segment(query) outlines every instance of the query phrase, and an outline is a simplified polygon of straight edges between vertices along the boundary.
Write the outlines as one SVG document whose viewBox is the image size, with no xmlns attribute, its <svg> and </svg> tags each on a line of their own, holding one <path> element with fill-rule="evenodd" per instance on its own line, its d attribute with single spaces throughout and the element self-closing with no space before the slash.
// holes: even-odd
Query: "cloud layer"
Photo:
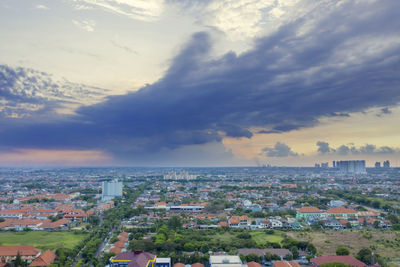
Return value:
<svg viewBox="0 0 400 267">
<path fill-rule="evenodd" d="M 298 156 L 298 153 L 293 152 L 291 148 L 287 145 L 283 143 L 279 142 L 277 142 L 274 146 L 273 148 L 269 147 L 266 147 L 262 149 L 262 151 L 261 155 L 265 155 L 267 157 L 281 157 Z"/>
<path fill-rule="evenodd" d="M 338 155 L 342 156 L 351 155 L 388 155 L 398 153 L 400 153 L 400 149 L 392 147 L 386 146 L 377 147 L 376 145 L 371 144 L 367 144 L 363 146 L 357 147 L 354 144 L 342 145 L 336 148 L 332 148 L 327 142 L 318 141 L 317 144 L 318 150 L 317 150 L 320 155 Z"/>
<path fill-rule="evenodd" d="M 82 10 L 94 8 L 101 8 L 106 11 L 112 12 L 117 14 L 127 16 L 134 19 L 146 21 L 150 21 L 157 20 L 161 15 L 164 9 L 164 0 L 73 0 L 72 2 L 77 10 Z"/>
<path fill-rule="evenodd" d="M 45 115 L 52 115 L 56 109 L 62 108 L 66 105 L 81 105 L 99 102 L 103 99 L 105 91 L 104 89 L 88 86 L 81 84 L 72 83 L 66 80 L 56 80 L 50 75 L 46 73 L 26 68 L 15 68 L 5 65 L 0 65 L 0 118 L 7 118 L 36 117 L 41 117 Z"/>
<path fill-rule="evenodd" d="M 256 41 L 252 50 L 242 54 L 228 53 L 217 59 L 210 58 L 213 42 L 207 33 L 196 33 L 172 61 L 171 65 L 162 79 L 135 92 L 120 96 L 113 96 L 98 104 L 82 107 L 72 116 L 61 116 L 54 120 L 42 122 L 21 119 L 7 122 L 0 134 L 0 147 L 57 148 L 71 149 L 76 148 L 104 150 L 122 158 L 140 157 L 146 154 L 175 149 L 185 146 L 220 142 L 224 137 L 251 138 L 255 127 L 264 128 L 264 132 L 285 132 L 316 125 L 320 117 L 331 117 L 344 116 L 373 107 L 384 107 L 397 105 L 400 101 L 400 38 L 398 34 L 400 23 L 398 13 L 400 2 L 396 0 L 387 0 L 383 5 L 381 1 L 326 1 L 296 20 L 281 26 L 276 32 Z M 264 152 L 279 155 L 283 144 Z M 18 78 L 1 77 L 3 85 Z M 31 79 L 28 84 L 34 86 L 38 83 Z"/>
</svg>

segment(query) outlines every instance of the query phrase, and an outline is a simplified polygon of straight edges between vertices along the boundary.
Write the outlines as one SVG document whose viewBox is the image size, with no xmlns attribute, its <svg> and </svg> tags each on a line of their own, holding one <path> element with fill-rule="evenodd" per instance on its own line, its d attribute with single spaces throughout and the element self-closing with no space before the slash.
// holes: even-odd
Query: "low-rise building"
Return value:
<svg viewBox="0 0 400 267">
<path fill-rule="evenodd" d="M 41 250 L 29 245 L 24 245 L 26 246 L 0 246 L 0 263 L 7 263 L 11 262 L 15 260 L 18 254 L 20 255 L 22 260 L 27 262 L 29 263 L 31 262 L 40 255 L 41 251 Z"/>
<path fill-rule="evenodd" d="M 211 255 L 209 260 L 210 266 L 211 267 L 243 267 L 242 261 L 238 255 Z"/>
</svg>

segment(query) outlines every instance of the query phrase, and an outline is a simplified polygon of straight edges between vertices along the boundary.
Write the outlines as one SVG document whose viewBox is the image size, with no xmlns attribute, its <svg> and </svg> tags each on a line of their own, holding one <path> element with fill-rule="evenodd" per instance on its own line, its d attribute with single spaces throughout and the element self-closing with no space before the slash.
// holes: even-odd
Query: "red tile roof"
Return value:
<svg viewBox="0 0 400 267">
<path fill-rule="evenodd" d="M 192 264 L 191 267 L 204 267 L 204 265 L 200 263 L 194 263 L 196 264 Z"/>
<path fill-rule="evenodd" d="M 298 211 L 301 213 L 320 213 L 323 211 L 315 207 L 311 206 L 309 207 L 304 207 L 299 209 Z"/>
<path fill-rule="evenodd" d="M 117 255 L 121 253 L 122 252 L 122 248 L 116 247 L 112 247 L 109 252 L 111 253 L 115 253 Z"/>
<path fill-rule="evenodd" d="M 298 262 L 292 261 L 286 261 L 282 260 L 280 261 L 276 261 L 273 263 L 273 267 L 301 267 Z"/>
<path fill-rule="evenodd" d="M 319 266 L 325 263 L 334 262 L 340 262 L 351 265 L 352 266 L 359 267 L 363 267 L 367 265 L 358 260 L 352 256 L 320 256 L 322 257 L 312 258 L 311 261 L 312 263 L 318 266 Z"/>
<path fill-rule="evenodd" d="M 243 220 L 249 220 L 249 217 L 245 215 L 242 215 L 240 218 L 241 222 Z"/>
<path fill-rule="evenodd" d="M 56 257 L 56 254 L 50 250 L 48 250 L 42 254 L 32 262 L 29 266 L 47 266 L 51 265 L 54 261 Z"/>
<path fill-rule="evenodd" d="M 329 213 L 334 214 L 347 214 L 354 213 L 354 214 L 358 212 L 355 210 L 346 208 L 342 206 L 339 207 L 337 207 L 335 208 L 329 209 L 325 212 Z"/>
<path fill-rule="evenodd" d="M 224 227 L 228 227 L 228 223 L 226 222 L 219 222 L 219 224 L 218 222 L 219 226 Z"/>
<path fill-rule="evenodd" d="M 16 256 L 18 253 L 22 256 L 36 256 L 42 251 L 30 245 L 25 245 L 23 246 L 0 246 L 0 256 Z"/>
<path fill-rule="evenodd" d="M 358 216 L 361 217 L 376 217 L 380 216 L 375 212 L 373 211 L 360 211 L 359 213 L 358 211 Z"/>
<path fill-rule="evenodd" d="M 247 265 L 249 267 L 260 267 L 262 266 L 258 263 L 253 261 L 252 262 L 248 262 Z"/>
</svg>

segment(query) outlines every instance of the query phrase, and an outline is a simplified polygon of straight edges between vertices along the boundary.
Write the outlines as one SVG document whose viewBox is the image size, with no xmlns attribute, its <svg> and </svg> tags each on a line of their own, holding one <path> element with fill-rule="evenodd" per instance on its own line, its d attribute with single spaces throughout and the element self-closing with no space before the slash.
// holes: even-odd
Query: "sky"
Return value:
<svg viewBox="0 0 400 267">
<path fill-rule="evenodd" d="M 390 160 L 392 166 L 400 166 L 400 16 L 400 0 L 96 0 L 1 0 L 0 8 L 0 166 L 254 166 L 268 164 L 279 166 L 312 166 L 317 163 L 339 160 L 363 159 L 372 167 L 376 161 Z"/>
</svg>

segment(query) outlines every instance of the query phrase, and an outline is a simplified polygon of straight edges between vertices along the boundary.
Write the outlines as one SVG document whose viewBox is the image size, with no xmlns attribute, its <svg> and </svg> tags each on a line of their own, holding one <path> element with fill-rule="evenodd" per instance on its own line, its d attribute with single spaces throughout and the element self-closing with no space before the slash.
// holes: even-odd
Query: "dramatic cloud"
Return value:
<svg viewBox="0 0 400 267">
<path fill-rule="evenodd" d="M 348 155 L 388 155 L 398 153 L 400 153 L 400 148 L 394 148 L 387 146 L 383 146 L 379 147 L 375 146 L 377 145 L 367 144 L 363 146 L 357 147 L 353 144 L 339 146 L 337 149 L 330 148 L 328 143 L 319 141 L 317 144 L 318 148 L 318 153 L 322 154 L 339 155 L 343 156 Z"/>
<path fill-rule="evenodd" d="M 207 33 L 194 34 L 190 41 L 173 60 L 164 77 L 157 82 L 125 95 L 108 97 L 107 101 L 78 109 L 76 115 L 60 117 L 55 121 L 12 120 L 2 125 L 0 132 L 0 146 L 16 146 L 33 148 L 100 149 L 124 158 L 140 157 L 146 154 L 175 149 L 185 146 L 220 142 L 225 136 L 239 138 L 252 138 L 254 128 L 264 128 L 268 132 L 285 132 L 317 125 L 321 117 L 345 116 L 374 107 L 396 106 L 400 101 L 400 39 L 398 32 L 400 21 L 398 14 L 400 2 L 396 0 L 387 0 L 384 4 L 380 1 L 324 1 L 325 5 L 317 6 L 305 16 L 284 25 L 272 34 L 257 40 L 252 50 L 242 54 L 228 53 L 217 59 L 210 58 L 212 41 Z M 321 143 L 321 153 L 326 153 L 326 147 Z M 9 78 L 2 78 L 3 82 L 7 83 Z"/>
<path fill-rule="evenodd" d="M 220 0 L 216 1 L 196 0 L 183 1 L 179 0 L 169 0 L 176 3 L 187 12 L 196 17 L 201 24 L 214 28 L 225 33 L 230 40 L 244 40 L 258 36 L 264 32 L 272 31 L 284 23 L 302 16 L 319 4 L 318 1 L 282 0 Z"/>
<path fill-rule="evenodd" d="M 269 157 L 281 157 L 298 156 L 298 154 L 292 151 L 290 147 L 287 145 L 283 143 L 279 142 L 277 142 L 274 146 L 273 148 L 267 147 L 263 148 L 261 154 L 266 156 Z"/>
<path fill-rule="evenodd" d="M 28 116 L 30 117 L 34 115 L 42 116 L 46 113 L 53 116 L 54 111 L 62 108 L 66 105 L 76 105 L 91 104 L 99 102 L 103 99 L 105 91 L 104 89 L 97 88 L 69 82 L 65 80 L 58 81 L 53 79 L 50 75 L 46 73 L 24 68 L 13 68 L 6 65 L 0 65 L 0 119 L 9 117 L 19 118 Z"/>
<path fill-rule="evenodd" d="M 146 21 L 152 21 L 158 19 L 161 15 L 164 9 L 164 0 L 72 0 L 75 6 L 75 8 L 79 10 L 90 9 L 94 7 L 98 7 L 103 9 L 106 11 L 112 12 L 121 15 L 127 16 L 134 19 Z"/>
</svg>

